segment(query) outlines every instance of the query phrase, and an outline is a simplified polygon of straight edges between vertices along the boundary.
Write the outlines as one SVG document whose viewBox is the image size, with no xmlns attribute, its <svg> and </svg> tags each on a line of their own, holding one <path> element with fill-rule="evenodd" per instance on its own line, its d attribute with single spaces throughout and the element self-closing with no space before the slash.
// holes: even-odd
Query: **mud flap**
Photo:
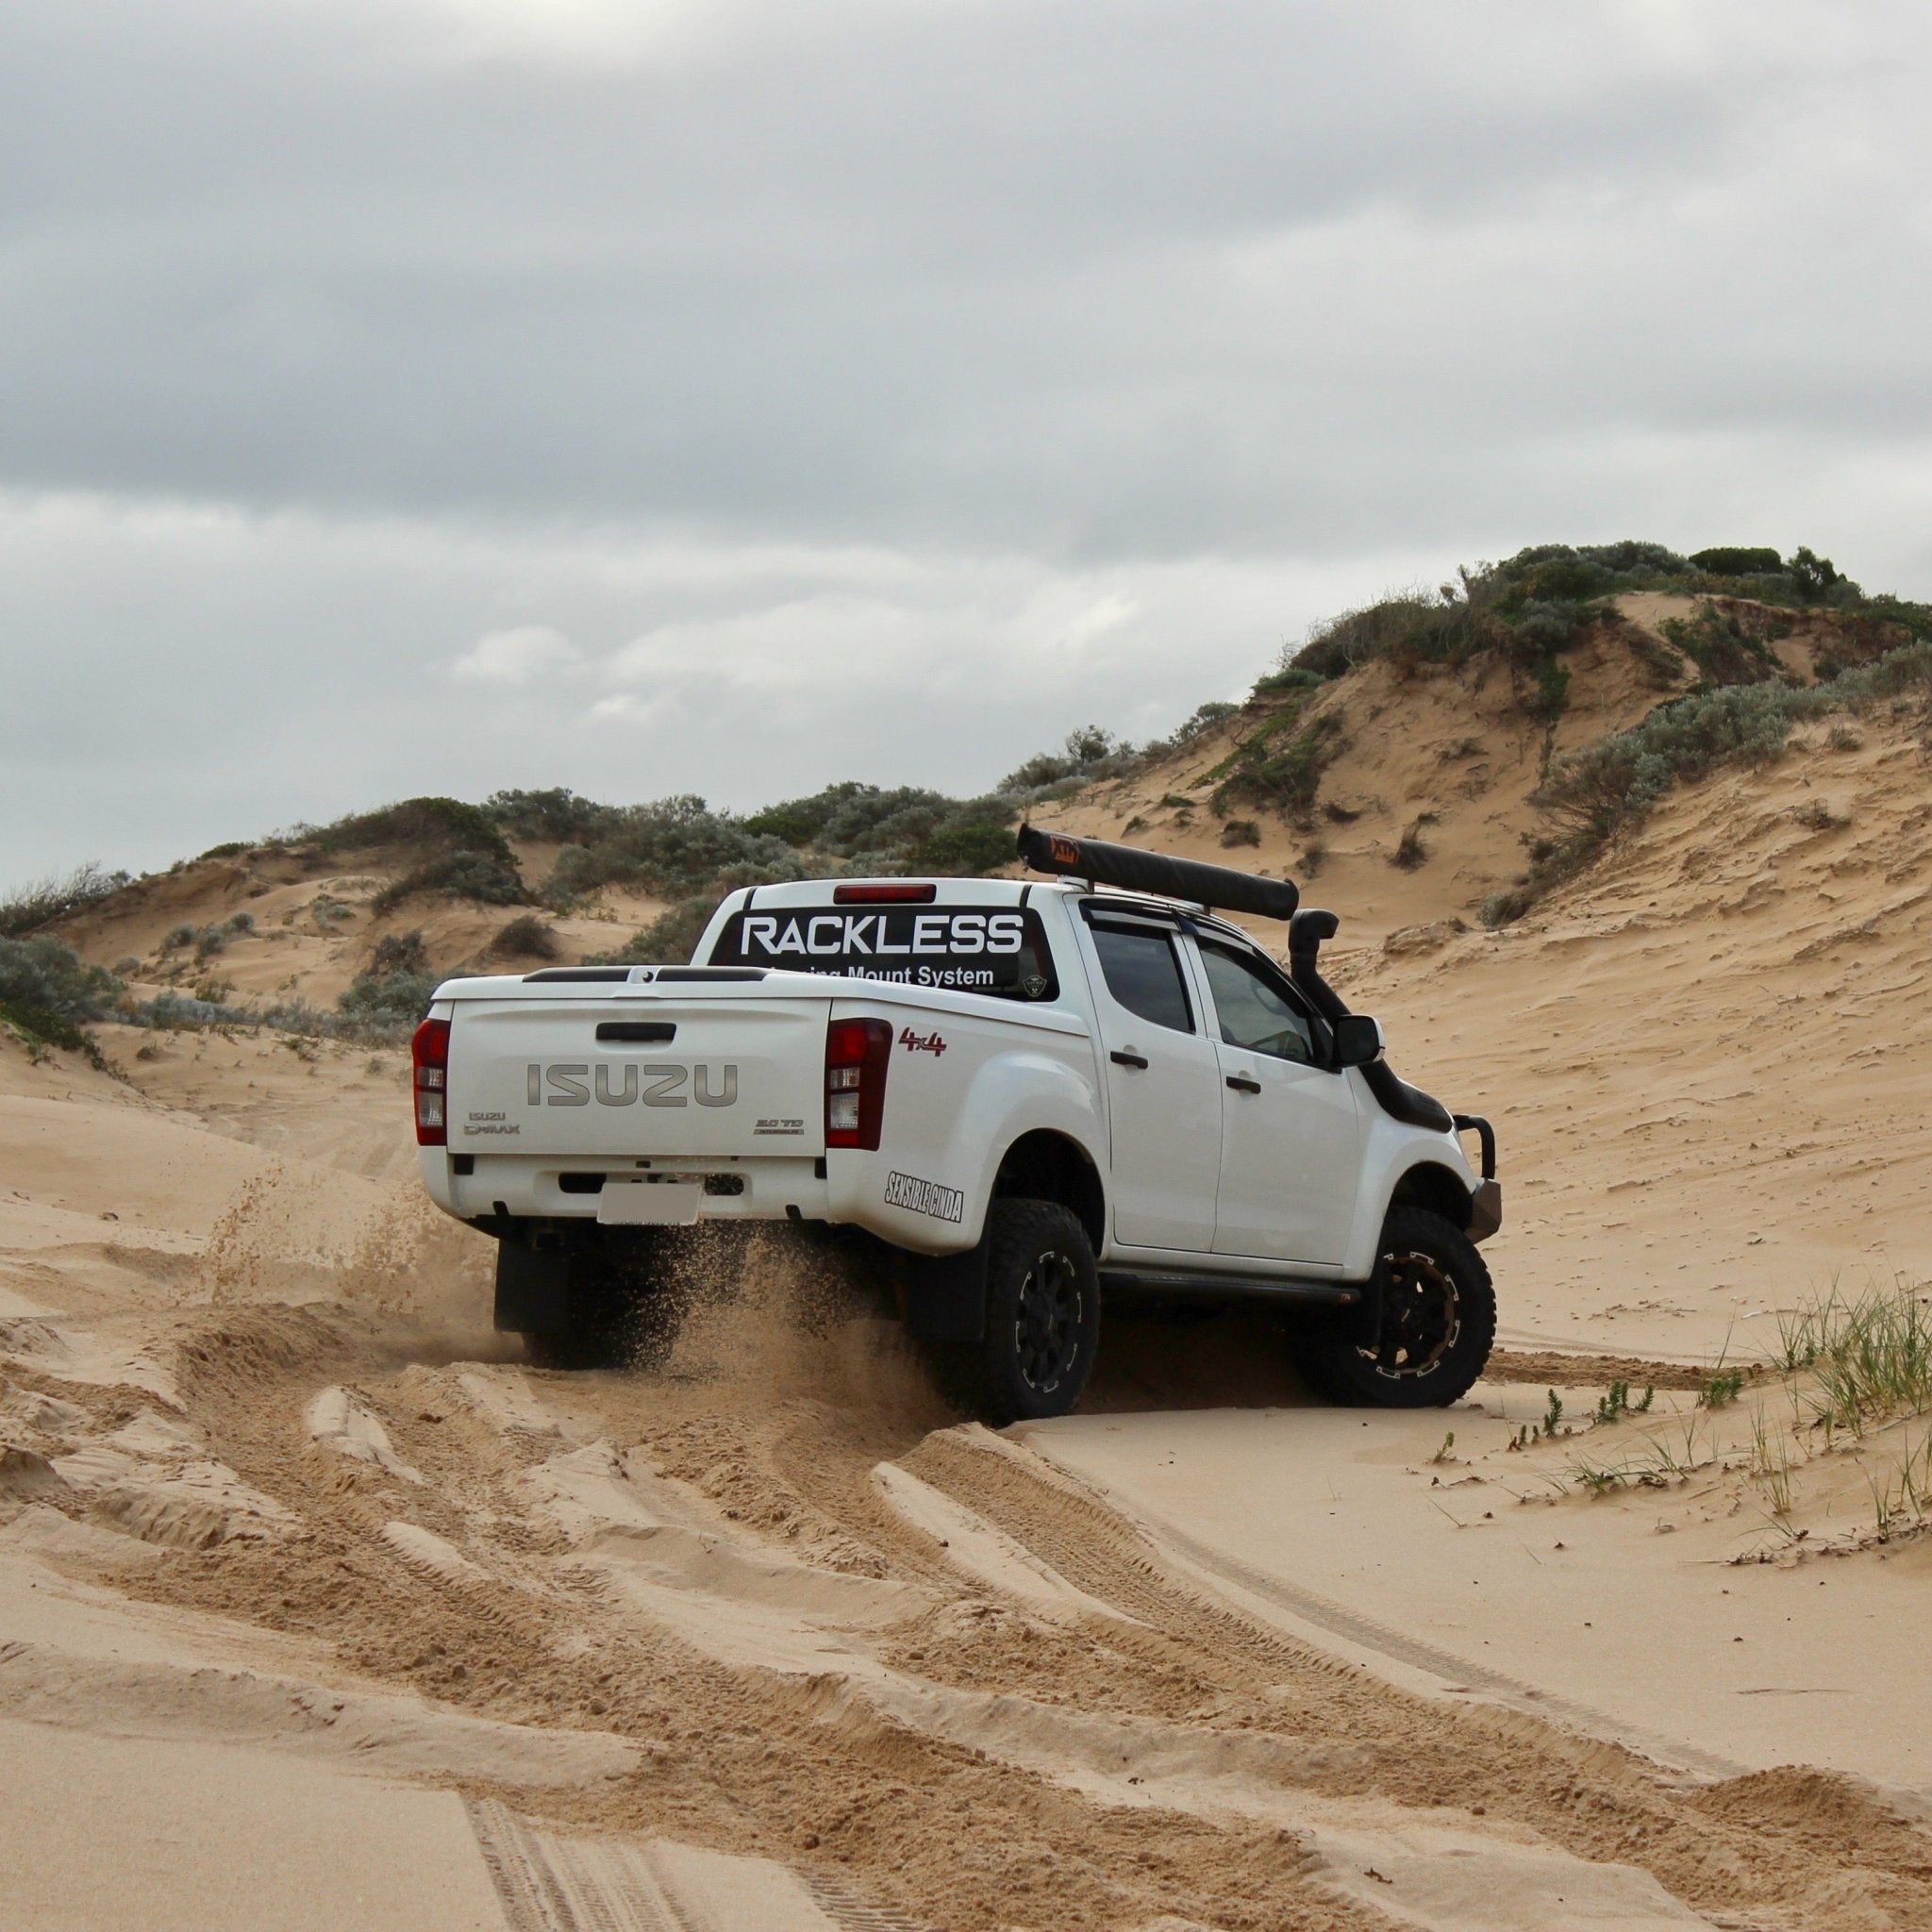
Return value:
<svg viewBox="0 0 1932 1932">
<path fill-rule="evenodd" d="M 494 1314 L 496 1330 L 526 1334 L 563 1328 L 569 1317 L 569 1256 L 558 1249 L 538 1250 L 508 1240 L 498 1244 Z"/>
<path fill-rule="evenodd" d="M 971 1343 L 982 1341 L 986 1333 L 987 1242 L 984 1234 L 977 1245 L 961 1253 L 943 1257 L 902 1256 L 897 1273 L 904 1296 L 907 1329 L 914 1341 L 935 1343 Z"/>
</svg>

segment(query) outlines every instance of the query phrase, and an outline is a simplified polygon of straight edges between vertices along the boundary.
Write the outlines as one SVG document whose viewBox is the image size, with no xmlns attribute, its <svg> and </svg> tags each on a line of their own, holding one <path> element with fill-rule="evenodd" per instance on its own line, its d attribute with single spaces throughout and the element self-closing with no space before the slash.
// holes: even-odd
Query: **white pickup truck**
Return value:
<svg viewBox="0 0 1932 1932">
<path fill-rule="evenodd" d="M 1317 969 L 1333 914 L 1299 910 L 1293 884 L 1029 827 L 1020 856 L 1050 879 L 829 879 L 738 890 L 718 908 L 689 966 L 576 967 L 444 982 L 414 1040 L 416 1121 L 425 1182 L 441 1208 L 499 1240 L 495 1320 L 550 1366 L 619 1360 L 663 1329 L 703 1224 L 798 1224 L 803 1234 L 833 1228 L 883 1262 L 906 1321 L 970 1406 L 993 1422 L 1064 1413 L 1076 1404 L 1096 1355 L 1102 1294 L 1278 1303 L 1304 1374 L 1331 1400 L 1407 1407 L 1454 1402 L 1482 1371 L 1495 1329 L 1494 1291 L 1475 1244 L 1501 1224 L 1492 1133 L 1393 1077 L 1375 1021 L 1350 1014 Z M 1289 971 L 1212 908 L 1290 920 Z M 1480 1137 L 1481 1174 L 1470 1166 L 1460 1133 Z"/>
</svg>

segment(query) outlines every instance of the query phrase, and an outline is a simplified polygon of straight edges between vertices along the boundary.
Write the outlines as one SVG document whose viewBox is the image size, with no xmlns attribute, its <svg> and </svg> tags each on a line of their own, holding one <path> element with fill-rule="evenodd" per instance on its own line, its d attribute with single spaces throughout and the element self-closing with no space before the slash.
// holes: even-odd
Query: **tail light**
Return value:
<svg viewBox="0 0 1932 1932">
<path fill-rule="evenodd" d="M 827 1029 L 825 1058 L 825 1143 L 828 1148 L 877 1149 L 880 1145 L 886 1084 L 893 1038 L 891 1024 L 880 1019 L 834 1020 Z"/>
<path fill-rule="evenodd" d="M 445 1146 L 447 1142 L 446 1099 L 450 1022 L 425 1018 L 416 1029 L 411 1045 L 417 1144 L 424 1146 Z"/>
</svg>

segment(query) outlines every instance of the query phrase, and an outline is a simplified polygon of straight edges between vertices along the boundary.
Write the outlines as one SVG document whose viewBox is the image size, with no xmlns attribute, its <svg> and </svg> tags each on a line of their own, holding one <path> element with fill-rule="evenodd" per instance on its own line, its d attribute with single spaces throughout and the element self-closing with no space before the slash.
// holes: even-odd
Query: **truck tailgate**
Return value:
<svg viewBox="0 0 1932 1932">
<path fill-rule="evenodd" d="M 816 1155 L 824 1151 L 824 1050 L 829 1000 L 746 997 L 737 991 L 728 998 L 610 996 L 540 1002 L 525 999 L 458 1001 L 454 1012 L 448 1076 L 449 1147 L 481 1154 L 557 1155 L 571 1158 Z"/>
</svg>

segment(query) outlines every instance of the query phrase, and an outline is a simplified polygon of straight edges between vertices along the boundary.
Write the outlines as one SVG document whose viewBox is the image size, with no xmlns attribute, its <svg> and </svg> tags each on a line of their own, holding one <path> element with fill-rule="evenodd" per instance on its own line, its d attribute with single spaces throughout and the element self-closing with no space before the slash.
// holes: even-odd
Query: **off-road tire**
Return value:
<svg viewBox="0 0 1932 1932">
<path fill-rule="evenodd" d="M 618 1248 L 599 1248 L 570 1256 L 566 1268 L 563 1319 L 552 1325 L 522 1332 L 527 1359 L 534 1367 L 571 1371 L 652 1368 L 660 1363 L 674 1343 L 684 1310 L 682 1300 L 668 1278 L 663 1256 L 656 1252 L 627 1253 Z"/>
<path fill-rule="evenodd" d="M 1291 1349 L 1303 1377 L 1318 1396 L 1346 1406 L 1412 1408 L 1447 1406 L 1461 1398 L 1480 1376 L 1493 1343 L 1496 1315 L 1494 1292 L 1488 1270 L 1475 1245 L 1441 1216 L 1415 1207 L 1391 1208 L 1385 1223 L 1376 1263 L 1381 1318 L 1371 1334 L 1361 1314 L 1347 1310 L 1298 1327 L 1291 1334 Z"/>
<path fill-rule="evenodd" d="M 1067 1414 L 1079 1403 L 1097 1355 L 1100 1320 L 1100 1286 L 1090 1240 L 1077 1216 L 1061 1205 L 1034 1199 L 996 1198 L 988 1214 L 986 1332 L 982 1341 L 947 1347 L 940 1357 L 941 1378 L 957 1402 L 993 1426 Z"/>
</svg>

